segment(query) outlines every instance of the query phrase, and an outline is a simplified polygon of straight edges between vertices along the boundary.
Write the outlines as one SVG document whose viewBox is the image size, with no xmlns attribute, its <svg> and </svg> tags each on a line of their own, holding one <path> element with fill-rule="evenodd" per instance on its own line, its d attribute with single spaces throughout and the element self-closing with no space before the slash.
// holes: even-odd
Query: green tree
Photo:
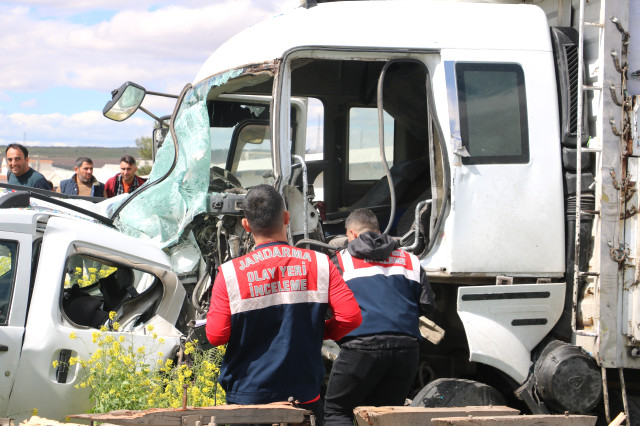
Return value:
<svg viewBox="0 0 640 426">
<path fill-rule="evenodd" d="M 135 142 L 138 150 L 138 154 L 140 158 L 147 160 L 151 160 L 153 152 L 153 142 L 151 137 L 140 137 L 135 140 Z M 151 170 L 151 166 L 142 166 L 138 168 L 138 174 L 144 176 L 149 174 Z"/>
</svg>

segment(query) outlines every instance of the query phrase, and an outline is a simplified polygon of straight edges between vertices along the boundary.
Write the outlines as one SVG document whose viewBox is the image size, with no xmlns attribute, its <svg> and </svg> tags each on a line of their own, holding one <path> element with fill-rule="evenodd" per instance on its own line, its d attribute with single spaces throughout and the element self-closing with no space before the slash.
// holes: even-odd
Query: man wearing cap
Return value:
<svg viewBox="0 0 640 426">
<path fill-rule="evenodd" d="M 327 425 L 353 425 L 353 409 L 360 405 L 385 406 L 403 405 L 418 371 L 420 334 L 419 327 L 419 316 L 431 314 L 435 307 L 433 291 L 417 257 L 398 248 L 396 242 L 392 237 L 380 233 L 378 219 L 372 211 L 365 209 L 357 209 L 350 214 L 345 223 L 348 242 L 347 248 L 336 253 L 336 260 L 346 282 L 354 294 L 362 310 L 363 321 L 361 325 L 337 342 L 341 348 L 332 368 L 325 397 L 325 420 Z"/>
<path fill-rule="evenodd" d="M 91 159 L 87 157 L 80 157 L 76 159 L 74 168 L 75 174 L 69 179 L 61 181 L 58 190 L 58 192 L 65 194 L 95 197 L 103 197 L 105 185 L 97 180 L 93 174 L 93 163 Z"/>
<path fill-rule="evenodd" d="M 51 190 L 51 187 L 43 175 L 29 166 L 28 149 L 24 145 L 14 143 L 7 146 L 5 153 L 9 170 L 7 173 L 7 184 L 26 186 L 41 189 Z"/>
<path fill-rule="evenodd" d="M 252 233 L 255 243 L 254 251 L 225 263 L 219 268 L 213 287 L 210 309 L 207 316 L 206 333 L 211 344 L 217 346 L 228 342 L 221 369 L 219 381 L 226 393 L 227 402 L 235 404 L 259 404 L 287 400 L 292 396 L 301 408 L 311 409 L 316 417 L 316 424 L 322 424 L 323 409 L 320 394 L 324 373 L 321 349 L 323 339 L 340 339 L 360 324 L 361 316 L 358 304 L 334 265 L 326 255 L 310 250 L 290 246 L 287 242 L 287 226 L 289 219 L 282 196 L 270 185 L 259 185 L 250 189 L 243 202 L 244 217 L 241 222 L 245 230 Z M 324 320 L 329 308 L 332 316 Z"/>
</svg>

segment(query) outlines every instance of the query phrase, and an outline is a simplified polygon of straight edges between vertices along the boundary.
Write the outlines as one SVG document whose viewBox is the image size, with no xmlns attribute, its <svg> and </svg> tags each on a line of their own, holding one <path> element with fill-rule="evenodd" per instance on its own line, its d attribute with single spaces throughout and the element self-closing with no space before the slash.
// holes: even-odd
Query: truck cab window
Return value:
<svg viewBox="0 0 640 426">
<path fill-rule="evenodd" d="M 3 325 L 7 323 L 16 271 L 17 250 L 18 246 L 17 242 L 7 241 L 0 241 L 0 325 Z"/>
<path fill-rule="evenodd" d="M 463 164 L 492 164 L 525 163 L 529 162 L 529 148 L 526 99 L 523 70 L 518 64 L 456 63 L 456 80 L 459 106 L 461 139 L 470 156 L 462 158 Z"/>
<path fill-rule="evenodd" d="M 353 107 L 349 111 L 348 172 L 349 180 L 376 180 L 382 178 L 385 173 L 380 157 L 378 129 L 378 112 L 376 108 L 367 108 Z M 394 154 L 394 119 L 385 111 L 384 116 L 384 134 L 385 155 L 389 167 L 393 166 Z"/>
</svg>

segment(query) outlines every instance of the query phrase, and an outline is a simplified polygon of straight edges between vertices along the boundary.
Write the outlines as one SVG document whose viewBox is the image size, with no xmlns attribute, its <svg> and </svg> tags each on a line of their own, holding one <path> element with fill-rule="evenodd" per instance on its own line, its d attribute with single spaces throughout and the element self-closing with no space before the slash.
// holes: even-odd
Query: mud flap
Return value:
<svg viewBox="0 0 640 426">
<path fill-rule="evenodd" d="M 492 366 L 504 372 L 520 384 L 524 383 L 529 373 L 531 363 L 531 351 L 548 333 L 559 319 L 564 306 L 565 283 L 552 283 L 550 284 L 527 284 L 463 287 L 459 287 L 457 309 L 465 329 L 470 353 L 470 360 Z"/>
</svg>

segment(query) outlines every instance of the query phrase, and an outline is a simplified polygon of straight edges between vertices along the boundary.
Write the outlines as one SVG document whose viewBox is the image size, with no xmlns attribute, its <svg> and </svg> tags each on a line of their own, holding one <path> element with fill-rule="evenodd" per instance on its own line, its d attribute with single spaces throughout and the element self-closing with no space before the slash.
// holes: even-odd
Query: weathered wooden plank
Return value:
<svg viewBox="0 0 640 426">
<path fill-rule="evenodd" d="M 626 416 L 624 412 L 620 412 L 616 417 L 608 426 L 619 426 L 624 422 L 626 421 Z"/>
<path fill-rule="evenodd" d="M 575 415 L 523 415 L 519 416 L 502 416 L 504 417 L 482 416 L 454 417 L 444 418 L 436 418 L 432 419 L 432 426 L 540 426 L 542 423 L 546 426 L 594 426 L 597 420 L 597 416 Z"/>
<path fill-rule="evenodd" d="M 102 414 L 78 414 L 68 416 L 72 418 L 83 419 L 120 425 L 187 426 L 194 425 L 196 421 L 200 421 L 204 425 L 209 424 L 213 416 L 216 423 L 299 423 L 303 421 L 305 415 L 312 413 L 308 410 L 296 408 L 287 403 L 274 403 L 261 405 L 227 405 L 212 407 L 189 407 L 185 409 L 155 409 L 136 411 L 120 410 Z"/>
<path fill-rule="evenodd" d="M 431 419 L 438 417 L 445 417 L 479 415 L 506 416 L 519 414 L 519 410 L 504 406 L 484 406 L 462 407 L 445 407 L 437 408 L 415 407 L 396 407 L 392 406 L 376 407 L 366 407 L 358 407 L 354 410 L 355 418 L 359 426 L 395 426 L 399 425 L 408 426 L 422 426 L 431 424 Z"/>
</svg>

